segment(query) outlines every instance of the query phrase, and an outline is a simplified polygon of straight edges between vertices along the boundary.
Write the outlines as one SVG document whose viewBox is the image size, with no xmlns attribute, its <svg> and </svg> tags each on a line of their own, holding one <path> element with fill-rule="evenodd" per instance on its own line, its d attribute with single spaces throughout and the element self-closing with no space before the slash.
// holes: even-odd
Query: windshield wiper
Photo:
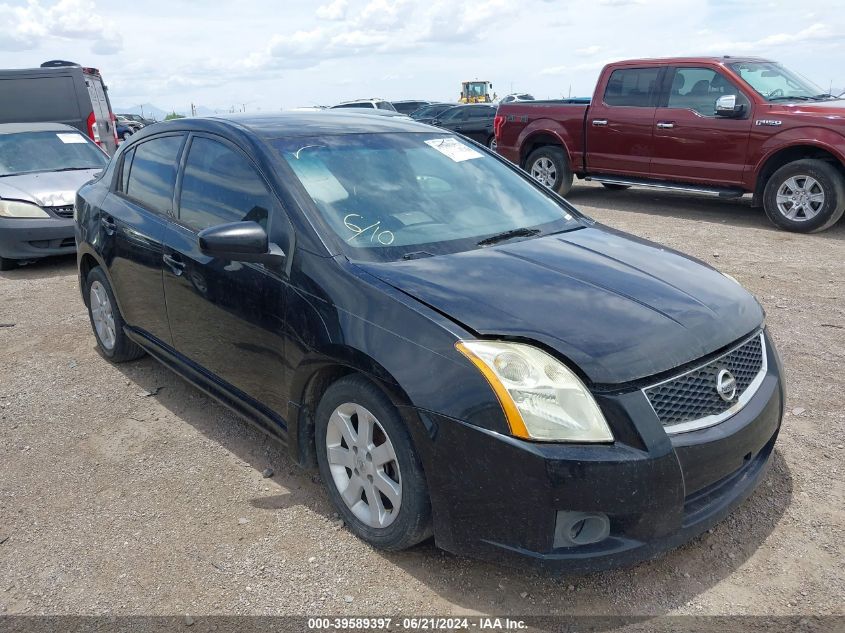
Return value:
<svg viewBox="0 0 845 633">
<path fill-rule="evenodd" d="M 99 169 L 101 167 L 93 166 L 88 166 L 86 167 L 70 167 L 55 169 L 47 170 L 43 170 L 49 172 L 59 172 L 79 170 Z"/>
<path fill-rule="evenodd" d="M 476 244 L 479 246 L 484 246 L 491 245 L 517 237 L 529 237 L 537 235 L 541 232 L 539 229 L 525 228 L 518 228 L 502 232 L 481 240 Z"/>
<path fill-rule="evenodd" d="M 774 101 L 785 101 L 783 100 L 792 101 L 792 100 L 807 101 L 814 99 L 808 96 L 776 96 L 774 97 L 767 97 L 767 100 L 771 102 Z"/>
<path fill-rule="evenodd" d="M 831 94 L 827 93 L 823 93 L 821 94 L 815 95 L 811 98 L 815 100 L 822 100 L 834 99 L 838 98 Z"/>
</svg>

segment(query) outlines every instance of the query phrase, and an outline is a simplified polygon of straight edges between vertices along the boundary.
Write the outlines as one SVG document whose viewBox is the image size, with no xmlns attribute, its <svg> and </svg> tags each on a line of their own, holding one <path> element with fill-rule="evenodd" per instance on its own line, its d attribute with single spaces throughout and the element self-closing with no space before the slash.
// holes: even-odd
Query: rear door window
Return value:
<svg viewBox="0 0 845 633">
<path fill-rule="evenodd" d="M 605 104 L 609 106 L 655 107 L 661 68 L 653 67 L 651 68 L 628 68 L 615 70 L 609 78 L 604 97 Z"/>
<path fill-rule="evenodd" d="M 191 143 L 182 180 L 179 207 L 179 222 L 190 229 L 198 232 L 211 226 L 240 221 L 255 221 L 267 230 L 270 210 L 274 205 L 274 198 L 264 181 L 248 159 L 241 152 L 226 144 L 204 137 L 194 137 Z"/>
<path fill-rule="evenodd" d="M 150 139 L 136 146 L 130 172 L 126 182 L 126 194 L 131 198 L 153 212 L 167 214 L 172 212 L 172 202 L 180 150 L 184 139 L 184 135 L 172 135 Z"/>
</svg>

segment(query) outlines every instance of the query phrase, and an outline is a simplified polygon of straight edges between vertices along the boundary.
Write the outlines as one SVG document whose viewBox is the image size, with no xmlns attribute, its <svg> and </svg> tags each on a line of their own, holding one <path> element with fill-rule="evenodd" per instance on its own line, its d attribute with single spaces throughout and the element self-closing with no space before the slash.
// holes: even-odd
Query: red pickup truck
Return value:
<svg viewBox="0 0 845 633">
<path fill-rule="evenodd" d="M 751 192 L 755 206 L 762 205 L 769 219 L 780 228 L 801 232 L 814 232 L 829 228 L 845 214 L 845 101 L 827 94 L 805 79 L 774 62 L 760 59 L 722 57 L 633 60 L 610 64 L 602 70 L 592 101 L 580 103 L 557 101 L 516 102 L 499 105 L 494 126 L 499 153 L 563 196 L 569 192 L 574 176 L 600 182 L 609 189 L 643 186 L 708 193 L 731 198 Z"/>
</svg>

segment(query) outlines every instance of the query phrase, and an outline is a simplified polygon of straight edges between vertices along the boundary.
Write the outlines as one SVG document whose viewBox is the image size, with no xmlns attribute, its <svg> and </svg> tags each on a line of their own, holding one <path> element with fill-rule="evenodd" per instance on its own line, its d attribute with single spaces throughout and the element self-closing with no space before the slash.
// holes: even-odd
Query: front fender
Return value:
<svg viewBox="0 0 845 633">
<path fill-rule="evenodd" d="M 749 162 L 753 167 L 754 182 L 756 183 L 768 161 L 776 154 L 791 147 L 806 146 L 816 147 L 830 153 L 838 159 L 841 164 L 845 165 L 845 135 L 829 128 L 807 125 L 782 130 L 767 138 L 759 147 Z"/>
</svg>

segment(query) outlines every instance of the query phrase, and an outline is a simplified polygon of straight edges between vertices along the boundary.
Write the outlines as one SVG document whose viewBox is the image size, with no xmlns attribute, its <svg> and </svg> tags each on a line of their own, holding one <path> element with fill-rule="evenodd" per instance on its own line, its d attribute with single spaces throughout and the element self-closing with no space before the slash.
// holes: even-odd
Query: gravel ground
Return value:
<svg viewBox="0 0 845 633">
<path fill-rule="evenodd" d="M 788 385 L 788 412 L 770 471 L 757 493 L 712 531 L 657 560 L 619 571 L 558 578 L 481 563 L 440 552 L 429 542 L 404 553 L 375 552 L 340 525 L 316 476 L 293 465 L 279 446 L 148 358 L 118 367 L 98 356 L 76 282 L 74 258 L 53 259 L 0 275 L 0 579 L 0 613 L 13 614 L 549 614 L 845 614 L 843 465 L 845 426 L 845 222 L 823 234 L 808 236 L 775 231 L 747 201 L 731 202 L 639 190 L 612 192 L 582 183 L 570 195 L 572 202 L 604 223 L 693 254 L 737 278 L 761 300 L 785 365 Z M 272 479 L 261 476 L 268 466 L 276 471 Z"/>
</svg>

